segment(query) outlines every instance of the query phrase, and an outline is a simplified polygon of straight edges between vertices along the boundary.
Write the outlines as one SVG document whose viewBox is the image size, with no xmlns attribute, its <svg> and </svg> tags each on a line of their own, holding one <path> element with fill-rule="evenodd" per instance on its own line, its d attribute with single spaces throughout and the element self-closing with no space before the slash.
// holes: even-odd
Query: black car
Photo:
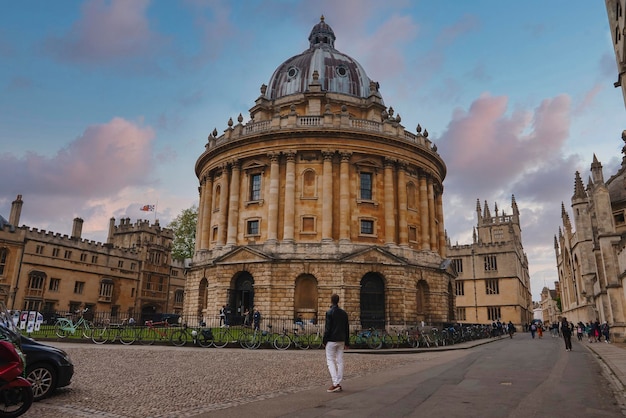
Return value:
<svg viewBox="0 0 626 418">
<path fill-rule="evenodd" d="M 20 340 L 22 350 L 26 358 L 26 378 L 31 382 L 35 401 L 40 400 L 49 396 L 52 392 L 58 388 L 68 386 L 71 382 L 74 371 L 74 366 L 66 352 L 58 348 L 48 345 L 40 343 L 28 337 L 21 335 Z"/>
</svg>

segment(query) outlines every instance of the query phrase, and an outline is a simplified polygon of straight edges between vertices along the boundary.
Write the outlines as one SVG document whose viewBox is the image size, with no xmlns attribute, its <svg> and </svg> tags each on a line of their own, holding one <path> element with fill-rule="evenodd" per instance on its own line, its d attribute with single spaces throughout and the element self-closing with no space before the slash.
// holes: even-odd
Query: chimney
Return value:
<svg viewBox="0 0 626 418">
<path fill-rule="evenodd" d="M 107 244 L 112 245 L 113 243 L 113 238 L 115 231 L 115 219 L 113 216 L 111 219 L 110 217 L 109 229 L 108 233 Z"/>
<path fill-rule="evenodd" d="M 81 238 L 82 233 L 83 219 L 76 217 L 73 221 L 73 225 L 71 238 L 77 240 Z"/>
<path fill-rule="evenodd" d="M 22 194 L 18 195 L 17 196 L 16 200 L 12 202 L 12 205 L 9 220 L 9 224 L 14 225 L 12 226 L 18 227 L 19 225 L 23 201 L 22 200 Z"/>
</svg>

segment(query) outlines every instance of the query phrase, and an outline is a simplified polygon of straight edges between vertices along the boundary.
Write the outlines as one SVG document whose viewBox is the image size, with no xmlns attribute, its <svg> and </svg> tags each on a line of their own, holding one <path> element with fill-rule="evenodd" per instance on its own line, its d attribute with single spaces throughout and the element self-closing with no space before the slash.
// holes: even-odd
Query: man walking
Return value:
<svg viewBox="0 0 626 418">
<path fill-rule="evenodd" d="M 349 347 L 349 327 L 348 316 L 346 312 L 338 306 L 339 297 L 336 293 L 331 296 L 331 308 L 326 312 L 325 319 L 325 329 L 323 337 L 323 342 L 325 345 L 325 351 L 327 364 L 332 380 L 332 385 L 327 390 L 327 392 L 339 392 L 343 389 L 340 384 L 343 378 L 344 365 L 343 360 L 344 347 Z"/>
<path fill-rule="evenodd" d="M 565 344 L 566 350 L 567 351 L 571 351 L 572 347 L 571 339 L 572 331 L 569 324 L 567 320 L 567 318 L 563 317 L 561 323 L 561 333 L 563 336 Z"/>
</svg>

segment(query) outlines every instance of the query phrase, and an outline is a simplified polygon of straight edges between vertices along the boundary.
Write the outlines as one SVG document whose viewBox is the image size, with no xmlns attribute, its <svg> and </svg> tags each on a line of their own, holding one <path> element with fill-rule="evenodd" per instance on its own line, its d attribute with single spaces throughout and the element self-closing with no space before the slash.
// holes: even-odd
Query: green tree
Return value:
<svg viewBox="0 0 626 418">
<path fill-rule="evenodd" d="M 193 256 L 195 248 L 195 238 L 198 213 L 198 209 L 195 204 L 191 208 L 185 209 L 173 220 L 170 223 L 167 227 L 174 231 L 174 238 L 172 250 L 172 259 L 182 261 Z"/>
</svg>

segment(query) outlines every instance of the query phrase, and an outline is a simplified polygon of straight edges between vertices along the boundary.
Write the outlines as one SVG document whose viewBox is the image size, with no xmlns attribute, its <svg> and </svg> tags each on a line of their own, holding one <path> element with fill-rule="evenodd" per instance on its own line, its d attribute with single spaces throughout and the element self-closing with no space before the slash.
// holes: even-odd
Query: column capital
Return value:
<svg viewBox="0 0 626 418">
<path fill-rule="evenodd" d="M 341 162 L 349 162 L 350 158 L 351 158 L 352 152 L 344 151 L 340 151 L 340 154 Z"/>
<path fill-rule="evenodd" d="M 287 161 L 290 162 L 295 162 L 296 154 L 298 153 L 294 150 L 288 150 L 282 153 L 285 155 Z"/>
<path fill-rule="evenodd" d="M 332 161 L 333 158 L 335 154 L 335 151 L 327 150 L 323 150 L 322 153 L 324 161 Z"/>
<path fill-rule="evenodd" d="M 280 152 L 269 152 L 267 155 L 270 160 L 271 163 L 277 163 L 280 156 Z"/>
<path fill-rule="evenodd" d="M 384 166 L 387 167 L 392 167 L 396 164 L 397 160 L 393 158 L 385 157 L 384 160 Z"/>
</svg>

